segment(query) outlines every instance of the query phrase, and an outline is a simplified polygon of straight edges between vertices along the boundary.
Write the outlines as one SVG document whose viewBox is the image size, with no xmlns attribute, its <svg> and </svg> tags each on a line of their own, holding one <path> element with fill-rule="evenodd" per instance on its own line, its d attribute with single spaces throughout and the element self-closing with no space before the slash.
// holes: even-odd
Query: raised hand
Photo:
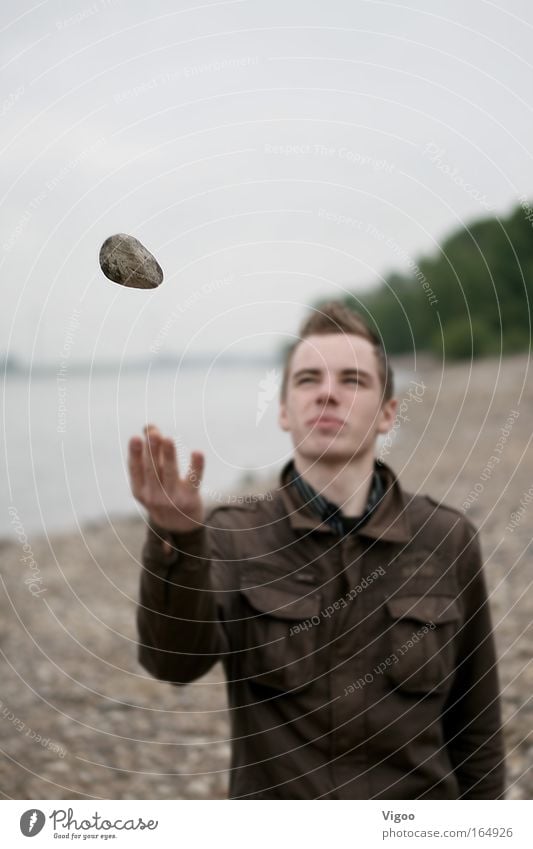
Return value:
<svg viewBox="0 0 533 849">
<path fill-rule="evenodd" d="M 148 425 L 144 428 L 145 440 L 138 436 L 132 437 L 129 443 L 129 468 L 131 487 L 134 497 L 147 509 L 150 519 L 161 528 L 177 532 L 187 532 L 199 529 L 205 518 L 204 506 L 199 491 L 205 463 L 204 455 L 196 450 L 191 453 L 190 465 L 185 477 L 180 477 L 175 447 L 172 440 L 163 436 L 155 425 Z"/>
</svg>

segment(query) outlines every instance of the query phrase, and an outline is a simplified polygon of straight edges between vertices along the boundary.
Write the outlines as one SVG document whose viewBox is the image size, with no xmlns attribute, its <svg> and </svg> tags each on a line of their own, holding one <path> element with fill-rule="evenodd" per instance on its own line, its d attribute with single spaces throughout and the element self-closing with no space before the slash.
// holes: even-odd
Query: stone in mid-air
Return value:
<svg viewBox="0 0 533 849">
<path fill-rule="evenodd" d="M 108 237 L 104 242 L 100 250 L 99 259 L 101 268 L 106 277 L 114 282 L 127 287 L 143 289 L 152 289 L 157 287 L 163 282 L 163 272 L 155 257 L 135 238 L 122 232 Z"/>
</svg>

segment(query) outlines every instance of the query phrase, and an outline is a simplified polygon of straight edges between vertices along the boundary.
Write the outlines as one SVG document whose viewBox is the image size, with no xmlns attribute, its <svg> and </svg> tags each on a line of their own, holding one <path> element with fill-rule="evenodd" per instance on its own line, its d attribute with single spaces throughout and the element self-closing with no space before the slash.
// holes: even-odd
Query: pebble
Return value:
<svg viewBox="0 0 533 849">
<path fill-rule="evenodd" d="M 154 256 L 134 237 L 123 233 L 119 233 L 108 237 L 104 242 L 100 250 L 99 259 L 101 268 L 106 277 L 116 283 L 131 288 L 150 289 L 158 287 L 163 282 L 163 271 Z"/>
</svg>

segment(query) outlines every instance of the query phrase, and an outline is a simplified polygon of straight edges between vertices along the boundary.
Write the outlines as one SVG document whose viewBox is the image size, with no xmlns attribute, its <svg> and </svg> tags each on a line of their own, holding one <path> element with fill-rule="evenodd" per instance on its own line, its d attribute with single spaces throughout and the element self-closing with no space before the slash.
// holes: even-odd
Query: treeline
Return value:
<svg viewBox="0 0 533 849">
<path fill-rule="evenodd" d="M 456 359 L 520 352 L 529 349 L 531 330 L 531 306 L 533 302 L 533 209 L 524 200 L 507 219 L 487 217 L 455 232 L 443 242 L 437 254 L 409 262 L 409 272 L 405 274 L 392 273 L 384 284 L 363 293 L 346 297 L 344 302 L 363 314 L 382 338 L 389 354 L 407 353 L 414 350 L 432 352 L 440 357 Z"/>
</svg>

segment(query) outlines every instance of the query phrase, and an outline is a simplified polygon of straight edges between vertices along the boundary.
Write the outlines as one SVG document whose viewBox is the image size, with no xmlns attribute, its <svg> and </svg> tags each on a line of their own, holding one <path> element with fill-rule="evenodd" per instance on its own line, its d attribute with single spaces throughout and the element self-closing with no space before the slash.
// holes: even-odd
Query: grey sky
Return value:
<svg viewBox="0 0 533 849">
<path fill-rule="evenodd" d="M 58 362 L 69 333 L 71 358 L 105 360 L 182 352 L 265 352 L 288 340 L 312 299 L 367 287 L 393 268 L 404 269 L 408 258 L 432 250 L 454 227 L 491 211 L 505 216 L 521 195 L 533 195 L 533 76 L 529 57 L 533 33 L 533 7 L 525 0 L 504 2 L 415 0 L 407 5 L 356 0 L 189 3 L 107 0 L 29 3 L 3 1 L 1 21 L 1 100 L 2 198 L 0 208 L 0 255 L 3 300 L 0 349 L 27 360 Z M 167 275 L 164 284 L 154 292 L 126 290 L 106 281 L 98 267 L 98 250 L 106 236 L 119 231 L 133 233 L 155 254 Z"/>
</svg>

